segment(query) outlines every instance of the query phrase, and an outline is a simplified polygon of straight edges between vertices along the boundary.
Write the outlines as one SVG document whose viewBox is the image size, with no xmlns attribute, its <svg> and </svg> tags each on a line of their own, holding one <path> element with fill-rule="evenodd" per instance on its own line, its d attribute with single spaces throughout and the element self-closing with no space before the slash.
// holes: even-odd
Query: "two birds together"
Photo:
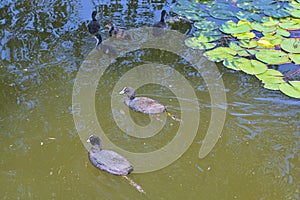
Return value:
<svg viewBox="0 0 300 200">
<path fill-rule="evenodd" d="M 96 20 L 97 11 L 93 11 L 92 14 L 92 21 L 90 21 L 88 25 L 88 29 L 89 33 L 93 35 L 97 41 L 96 46 L 100 46 L 100 48 L 104 53 L 109 54 L 118 54 L 116 50 L 112 47 L 111 46 L 103 45 L 101 47 L 102 39 L 100 32 L 100 23 Z M 111 37 L 128 40 L 132 40 L 130 34 L 126 33 L 124 30 L 116 28 L 114 24 L 112 22 L 104 26 L 108 28 L 109 28 L 109 36 Z M 152 34 L 155 36 L 161 35 L 165 30 L 167 26 L 165 19 L 166 11 L 162 9 L 161 16 L 161 20 L 153 24 L 153 29 Z"/>
<path fill-rule="evenodd" d="M 115 152 L 110 150 L 102 150 L 101 139 L 97 136 L 91 135 L 88 140 L 92 146 L 89 152 L 89 159 L 92 164 L 99 169 L 107 172 L 112 174 L 121 176 L 127 180 L 130 184 L 136 188 L 139 192 L 144 193 L 144 191 L 141 186 L 140 186 L 126 176 L 133 171 L 133 167 L 131 163 L 127 159 Z M 135 90 L 130 87 L 124 87 L 118 94 L 126 94 L 124 102 L 128 107 L 137 112 L 151 115 L 152 114 L 157 114 L 165 112 L 175 120 L 180 121 L 175 117 L 169 114 L 166 107 L 155 100 L 147 97 L 135 97 Z"/>
</svg>

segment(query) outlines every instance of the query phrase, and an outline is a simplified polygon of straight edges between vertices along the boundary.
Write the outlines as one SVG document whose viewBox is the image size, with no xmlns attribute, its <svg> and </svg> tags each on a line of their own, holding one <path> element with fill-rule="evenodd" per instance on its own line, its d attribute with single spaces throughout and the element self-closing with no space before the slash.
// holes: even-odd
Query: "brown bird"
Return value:
<svg viewBox="0 0 300 200">
<path fill-rule="evenodd" d="M 115 25 L 115 23 L 114 25 L 111 21 L 109 24 L 105 25 L 105 27 L 109 28 L 109 36 L 115 38 L 121 39 L 125 39 L 130 40 L 131 38 L 131 36 L 123 30 L 121 29 L 116 28 Z"/>
</svg>

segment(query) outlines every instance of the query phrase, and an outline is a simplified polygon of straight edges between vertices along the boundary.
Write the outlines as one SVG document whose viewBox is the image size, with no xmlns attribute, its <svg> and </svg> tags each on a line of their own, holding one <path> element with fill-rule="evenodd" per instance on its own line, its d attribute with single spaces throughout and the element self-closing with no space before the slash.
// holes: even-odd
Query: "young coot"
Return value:
<svg viewBox="0 0 300 200">
<path fill-rule="evenodd" d="M 112 46 L 108 45 L 106 45 L 102 44 L 102 38 L 100 33 L 96 33 L 94 37 L 96 38 L 97 42 L 97 46 L 96 46 L 98 50 L 100 50 L 104 53 L 110 55 L 117 55 L 119 54 L 116 48 Z"/>
<path fill-rule="evenodd" d="M 119 94 L 126 94 L 126 96 L 124 100 L 124 102 L 128 107 L 137 112 L 140 112 L 146 114 L 158 114 L 167 111 L 167 108 L 163 105 L 161 104 L 157 101 L 147 97 L 135 97 L 135 91 L 133 88 L 129 87 L 124 87 L 122 91 L 119 92 Z"/>
<path fill-rule="evenodd" d="M 104 26 L 108 28 L 109 28 L 109 36 L 115 38 L 121 39 L 125 39 L 130 40 L 131 38 L 131 36 L 123 30 L 121 29 L 116 28 L 115 25 L 116 24 L 114 24 L 111 22 L 106 25 Z"/>
</svg>

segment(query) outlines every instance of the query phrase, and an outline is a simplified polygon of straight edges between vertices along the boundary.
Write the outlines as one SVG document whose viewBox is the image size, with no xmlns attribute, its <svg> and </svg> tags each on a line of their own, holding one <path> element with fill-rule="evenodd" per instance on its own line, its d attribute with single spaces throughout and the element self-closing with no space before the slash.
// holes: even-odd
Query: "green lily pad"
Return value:
<svg viewBox="0 0 300 200">
<path fill-rule="evenodd" d="M 290 15 L 289 11 L 286 10 L 282 8 L 283 9 L 278 9 L 274 8 L 276 9 L 271 8 L 273 9 L 268 9 L 263 11 L 265 15 L 277 18 L 282 18 L 290 16 Z"/>
<path fill-rule="evenodd" d="M 232 57 L 233 58 L 228 58 L 224 59 L 223 64 L 224 66 L 230 69 L 236 70 L 238 71 L 240 70 L 238 66 L 239 62 L 238 63 L 238 58 Z"/>
<path fill-rule="evenodd" d="M 239 21 L 237 24 L 231 20 L 229 21 L 228 21 L 222 24 L 221 28 L 219 29 L 223 32 L 229 34 L 237 34 L 247 32 L 251 29 L 250 24 L 249 22 L 245 21 Z"/>
<path fill-rule="evenodd" d="M 243 10 L 245 11 L 239 11 L 236 15 L 236 17 L 240 20 L 255 21 L 260 21 L 262 20 L 262 16 L 258 14 L 251 12 L 247 11 Z"/>
<path fill-rule="evenodd" d="M 300 18 L 300 10 L 293 10 L 291 11 L 290 12 L 290 13 L 293 17 L 298 18 Z"/>
<path fill-rule="evenodd" d="M 241 47 L 248 48 L 248 49 L 256 47 L 258 44 L 256 40 L 240 40 L 240 43 L 239 44 Z"/>
<path fill-rule="evenodd" d="M 275 46 L 280 44 L 282 40 L 282 37 L 277 35 L 269 35 L 261 38 L 257 41 L 259 46 L 261 46 L 267 48 L 274 48 Z"/>
<path fill-rule="evenodd" d="M 281 42 L 280 47 L 284 50 L 291 53 L 300 53 L 300 41 L 299 39 L 289 38 L 290 39 L 286 39 Z"/>
<path fill-rule="evenodd" d="M 244 58 L 240 58 L 239 61 L 238 67 L 244 72 L 248 74 L 260 74 L 266 71 L 268 68 L 265 64 L 259 61 L 255 60 L 249 60 Z"/>
<path fill-rule="evenodd" d="M 226 20 L 230 19 L 235 16 L 235 13 L 231 12 L 233 11 L 227 10 L 221 9 L 223 10 L 217 9 L 211 9 L 209 12 L 210 15 L 214 18 L 219 19 Z"/>
<path fill-rule="evenodd" d="M 296 98 L 300 98 L 300 81 L 291 81 L 289 82 L 280 84 L 279 88 L 281 92 L 282 92 L 288 96 Z"/>
<path fill-rule="evenodd" d="M 300 9 L 300 3 L 298 3 L 294 1 L 290 2 L 289 5 L 295 9 Z"/>
<path fill-rule="evenodd" d="M 269 77 L 276 77 L 283 78 L 283 75 L 280 71 L 272 69 L 269 69 L 263 73 L 259 74 L 256 75 L 256 77 L 260 80 L 262 80 Z"/>
<path fill-rule="evenodd" d="M 281 36 L 288 37 L 290 36 L 290 32 L 286 30 L 281 28 L 277 28 L 276 30 L 276 34 Z"/>
<path fill-rule="evenodd" d="M 279 85 L 285 82 L 283 79 L 283 74 L 277 70 L 269 69 L 264 72 L 265 73 L 260 74 L 256 74 L 255 76 L 264 83 L 264 88 L 270 89 L 273 90 L 279 90 Z"/>
<path fill-rule="evenodd" d="M 300 54 L 291 54 L 290 52 L 289 56 L 292 61 L 296 64 L 300 65 Z"/>
<path fill-rule="evenodd" d="M 201 36 L 208 36 L 206 37 L 211 36 L 218 36 L 222 37 L 223 35 L 223 34 L 216 30 L 211 31 L 209 30 L 199 30 L 201 31 L 197 31 L 192 34 L 196 37 Z"/>
<path fill-rule="evenodd" d="M 234 37 L 236 37 L 241 40 L 246 40 L 251 39 L 255 37 L 256 37 L 255 33 L 251 32 L 244 32 L 246 33 L 233 34 Z"/>
<path fill-rule="evenodd" d="M 253 22 L 251 25 L 251 27 L 255 30 L 262 32 L 272 32 L 276 30 L 276 25 L 268 26 L 258 22 Z"/>
<path fill-rule="evenodd" d="M 204 49 L 206 50 L 214 48 L 216 45 L 215 43 L 203 42 L 201 42 L 198 38 L 194 37 L 190 38 L 187 38 L 185 41 L 185 45 L 194 49 L 200 49 L 204 50 Z"/>
<path fill-rule="evenodd" d="M 298 23 L 298 21 L 291 19 L 284 19 L 286 20 L 282 20 L 279 24 L 280 27 L 287 30 L 296 30 L 300 29 L 300 23 Z"/>
<path fill-rule="evenodd" d="M 218 29 L 218 26 L 215 22 L 211 21 L 200 21 L 202 22 L 198 22 L 194 23 L 194 25 L 197 29 L 202 30 L 208 30 L 206 31 Z"/>
<path fill-rule="evenodd" d="M 289 62 L 289 58 L 287 54 L 282 51 L 278 50 L 261 50 L 255 54 L 256 58 L 261 61 L 268 64 L 282 64 L 287 63 Z"/>
<path fill-rule="evenodd" d="M 227 47 L 219 47 L 212 50 L 205 52 L 204 55 L 205 56 L 210 60 L 215 62 L 219 62 L 225 59 L 229 59 L 233 58 L 234 55 L 236 55 L 236 51 Z"/>
</svg>

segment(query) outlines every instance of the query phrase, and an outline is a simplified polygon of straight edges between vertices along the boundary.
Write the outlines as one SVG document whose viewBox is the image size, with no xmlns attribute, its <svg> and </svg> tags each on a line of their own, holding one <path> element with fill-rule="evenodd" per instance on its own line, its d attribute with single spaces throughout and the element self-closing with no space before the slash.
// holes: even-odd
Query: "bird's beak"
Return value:
<svg viewBox="0 0 300 200">
<path fill-rule="evenodd" d="M 107 28 L 109 28 L 109 25 L 107 24 L 104 26 Z"/>
<path fill-rule="evenodd" d="M 123 90 L 118 93 L 120 94 L 124 94 L 125 92 L 125 87 Z"/>
<path fill-rule="evenodd" d="M 87 142 L 90 143 L 90 139 L 88 137 Z"/>
</svg>

